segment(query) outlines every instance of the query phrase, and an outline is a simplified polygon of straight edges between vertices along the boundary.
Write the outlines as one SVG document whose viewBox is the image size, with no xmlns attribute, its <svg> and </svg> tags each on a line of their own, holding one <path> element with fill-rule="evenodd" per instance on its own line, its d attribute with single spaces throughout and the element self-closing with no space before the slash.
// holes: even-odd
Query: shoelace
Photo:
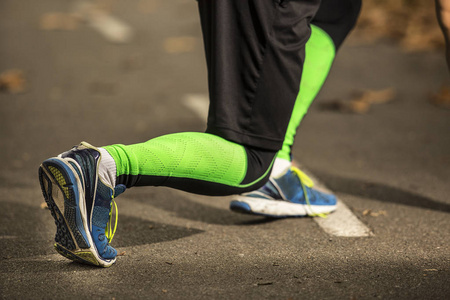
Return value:
<svg viewBox="0 0 450 300">
<path fill-rule="evenodd" d="M 305 197 L 306 202 L 309 208 L 312 213 L 310 216 L 316 217 L 317 216 L 323 218 L 327 218 L 327 214 L 325 213 L 315 213 L 312 208 L 309 199 L 305 186 L 311 188 L 315 185 L 314 184 L 313 180 L 310 178 L 303 172 L 299 169 L 295 167 L 291 167 L 291 171 L 295 174 L 296 174 L 300 181 Z"/>
<path fill-rule="evenodd" d="M 112 203 L 113 205 L 111 210 L 109 214 L 109 219 L 106 227 L 105 234 L 109 244 L 111 242 L 115 234 L 117 228 L 118 220 L 118 207 L 113 197 L 112 199 Z M 114 228 L 112 228 L 113 210 L 115 211 L 114 226 Z"/>
</svg>

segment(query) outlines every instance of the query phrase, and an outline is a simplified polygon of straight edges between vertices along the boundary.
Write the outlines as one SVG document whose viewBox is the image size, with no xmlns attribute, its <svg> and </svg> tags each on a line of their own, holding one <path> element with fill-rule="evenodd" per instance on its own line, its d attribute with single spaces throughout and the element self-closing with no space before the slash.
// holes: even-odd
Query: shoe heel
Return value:
<svg viewBox="0 0 450 300">
<path fill-rule="evenodd" d="M 61 161 L 57 159 L 49 159 L 42 164 L 40 170 L 40 177 L 42 190 L 47 202 L 52 207 L 51 211 L 54 211 L 54 217 L 57 223 L 57 234 L 55 241 L 70 250 L 91 248 L 83 228 L 83 223 L 79 207 L 79 197 L 77 188 L 73 185 L 77 185 L 74 175 L 70 176 L 69 173 L 73 172 Z"/>
<path fill-rule="evenodd" d="M 43 195 L 49 209 L 53 218 L 54 218 L 57 229 L 55 236 L 55 242 L 56 242 L 62 245 L 66 248 L 71 250 L 75 250 L 77 248 L 71 235 L 70 230 L 67 225 L 65 221 L 64 217 L 55 201 L 53 197 L 54 185 L 57 185 L 55 179 L 46 172 L 43 165 L 39 169 L 39 179 Z"/>
</svg>

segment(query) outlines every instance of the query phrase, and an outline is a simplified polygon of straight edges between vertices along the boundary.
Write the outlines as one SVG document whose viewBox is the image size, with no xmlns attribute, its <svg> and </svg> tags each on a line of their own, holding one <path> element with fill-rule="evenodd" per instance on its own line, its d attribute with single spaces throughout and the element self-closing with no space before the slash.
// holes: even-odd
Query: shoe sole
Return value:
<svg viewBox="0 0 450 300">
<path fill-rule="evenodd" d="M 86 209 L 84 201 L 84 193 L 80 178 L 72 165 L 61 158 L 52 158 L 43 162 L 39 169 L 39 179 L 44 198 L 57 227 L 54 246 L 56 251 L 63 256 L 76 262 L 97 266 L 108 267 L 114 263 L 116 259 L 107 260 L 100 258 L 87 225 Z M 77 165 L 75 161 L 72 162 Z"/>
<path fill-rule="evenodd" d="M 240 196 L 235 200 L 231 201 L 230 205 L 230 209 L 235 212 L 247 214 L 257 215 L 275 218 L 301 217 L 310 216 L 315 216 L 318 214 L 327 214 L 336 210 L 336 205 L 311 205 L 292 203 L 284 201 L 270 200 L 258 199 L 251 197 Z"/>
</svg>

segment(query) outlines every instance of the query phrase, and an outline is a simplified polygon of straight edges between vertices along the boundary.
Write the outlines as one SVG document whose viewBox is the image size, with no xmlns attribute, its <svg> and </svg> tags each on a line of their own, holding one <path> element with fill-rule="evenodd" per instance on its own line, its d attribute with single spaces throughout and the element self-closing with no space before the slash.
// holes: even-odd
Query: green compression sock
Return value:
<svg viewBox="0 0 450 300">
<path fill-rule="evenodd" d="M 306 55 L 300 87 L 288 127 L 282 149 L 278 153 L 277 158 L 291 161 L 291 148 L 294 142 L 296 131 L 300 123 L 314 99 L 320 90 L 328 74 L 335 56 L 335 47 L 333 42 L 329 35 L 323 30 L 317 26 L 311 25 L 312 32 L 311 36 L 306 45 L 305 49 Z"/>
<path fill-rule="evenodd" d="M 113 158 L 116 164 L 117 176 L 117 184 L 122 183 L 128 187 L 149 185 L 156 186 L 163 185 L 203 194 L 213 194 L 217 195 L 237 193 L 247 190 L 251 190 L 252 186 L 266 178 L 270 170 L 271 165 L 257 178 L 244 182 L 247 174 L 248 164 L 246 149 L 240 145 L 211 134 L 190 132 L 165 135 L 152 139 L 144 143 L 129 145 L 114 145 L 103 147 Z"/>
</svg>

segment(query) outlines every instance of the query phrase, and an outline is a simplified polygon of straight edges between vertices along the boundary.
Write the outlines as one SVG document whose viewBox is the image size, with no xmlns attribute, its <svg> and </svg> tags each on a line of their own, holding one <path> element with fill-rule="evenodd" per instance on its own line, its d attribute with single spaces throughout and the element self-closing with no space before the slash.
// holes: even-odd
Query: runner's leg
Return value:
<svg viewBox="0 0 450 300">
<path fill-rule="evenodd" d="M 291 158 L 291 149 L 297 129 L 306 114 L 308 109 L 323 85 L 333 62 L 336 52 L 355 24 L 361 7 L 361 0 L 348 0 L 342 1 L 326 0 L 322 0 L 320 7 L 312 22 L 312 32 L 311 37 L 306 45 L 306 56 L 300 88 L 286 134 L 283 144 L 282 150 L 279 151 L 275 165 L 275 173 L 282 173 L 290 164 Z"/>
<path fill-rule="evenodd" d="M 303 74 L 298 95 L 285 137 L 282 148 L 278 153 L 269 181 L 261 188 L 252 192 L 236 196 L 230 204 L 230 209 L 237 212 L 275 217 L 285 217 L 314 216 L 330 213 L 336 209 L 337 200 L 334 195 L 321 192 L 313 187 L 313 182 L 300 170 L 291 167 L 291 148 L 293 144 L 297 128 L 323 84 L 333 61 L 336 51 L 355 23 L 360 9 L 361 1 L 357 0 L 336 1 L 332 0 L 323 0 L 319 10 L 312 22 L 312 34 L 306 45 L 306 58 L 303 69 Z"/>
<path fill-rule="evenodd" d="M 222 0 L 218 1 L 200 0 L 199 5 L 207 59 L 211 102 L 207 133 L 180 133 L 158 137 L 141 144 L 108 146 L 99 149 L 84 143 L 58 156 L 44 161 L 39 170 L 39 178 L 44 197 L 56 222 L 57 230 L 55 247 L 59 253 L 75 261 L 108 267 L 115 262 L 117 251 L 109 245 L 115 230 L 110 231 L 112 209 L 115 197 L 124 190 L 124 184 L 129 187 L 141 185 L 167 186 L 201 194 L 220 195 L 245 192 L 260 187 L 269 176 L 274 157 L 282 144 L 298 91 L 304 57 L 304 47 L 310 35 L 309 23 L 318 8 L 319 0 Z"/>
<path fill-rule="evenodd" d="M 319 1 L 230 0 L 226 1 L 199 0 L 199 5 L 208 69 L 208 76 L 211 104 L 209 112 L 207 133 L 180 133 L 159 137 L 140 144 L 127 146 L 117 145 L 104 147 L 116 163 L 117 181 L 128 186 L 163 185 L 202 194 L 221 195 L 246 192 L 262 186 L 268 178 L 274 157 L 281 146 L 298 91 L 304 57 L 304 46 L 310 35 L 309 21 L 317 10 Z"/>
</svg>

